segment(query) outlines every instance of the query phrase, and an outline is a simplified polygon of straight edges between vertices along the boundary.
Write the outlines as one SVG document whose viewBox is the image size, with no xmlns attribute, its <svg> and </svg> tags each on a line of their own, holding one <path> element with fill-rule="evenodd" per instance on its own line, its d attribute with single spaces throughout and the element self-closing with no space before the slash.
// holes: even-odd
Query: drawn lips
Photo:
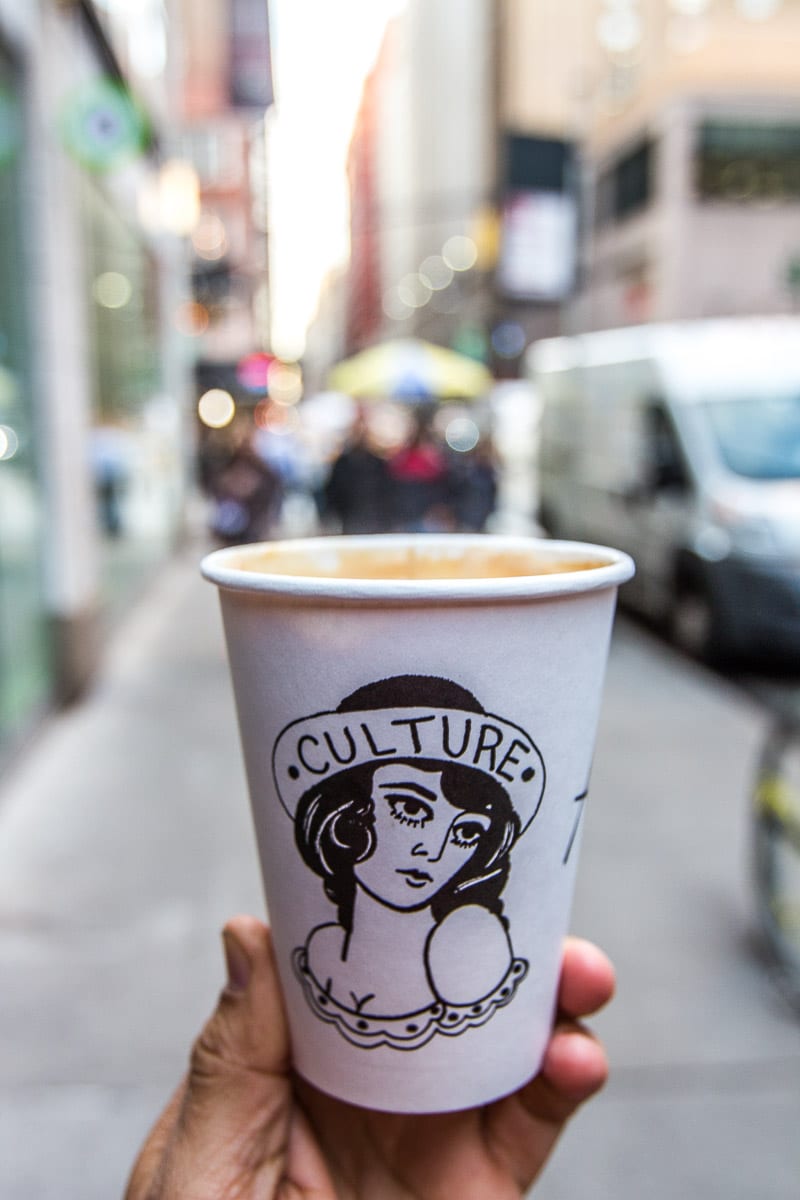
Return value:
<svg viewBox="0 0 800 1200">
<path fill-rule="evenodd" d="M 396 872 L 406 877 L 406 881 L 408 885 L 414 888 L 422 888 L 427 884 L 433 882 L 432 876 L 426 872 L 415 869 L 400 869 Z"/>
</svg>

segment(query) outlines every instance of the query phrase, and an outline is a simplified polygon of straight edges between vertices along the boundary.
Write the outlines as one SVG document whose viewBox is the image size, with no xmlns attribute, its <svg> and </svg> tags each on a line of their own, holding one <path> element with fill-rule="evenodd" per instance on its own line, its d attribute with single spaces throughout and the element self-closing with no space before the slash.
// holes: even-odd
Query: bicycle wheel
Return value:
<svg viewBox="0 0 800 1200">
<path fill-rule="evenodd" d="M 757 912 L 765 942 L 785 988 L 795 1002 L 800 1003 L 800 723 L 781 724 L 769 735 L 760 760 L 754 792 L 753 825 L 753 860 Z"/>
</svg>

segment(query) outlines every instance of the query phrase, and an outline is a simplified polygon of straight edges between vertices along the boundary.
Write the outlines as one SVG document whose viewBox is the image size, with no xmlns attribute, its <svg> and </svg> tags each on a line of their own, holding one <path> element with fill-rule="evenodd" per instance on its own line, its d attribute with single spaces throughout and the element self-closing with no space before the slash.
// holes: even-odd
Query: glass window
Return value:
<svg viewBox="0 0 800 1200">
<path fill-rule="evenodd" d="M 181 502 L 181 465 L 179 416 L 175 401 L 163 393 L 157 263 L 148 248 L 92 180 L 83 180 L 87 252 L 89 321 L 94 369 L 93 417 L 89 453 L 102 551 L 101 563 L 104 598 L 112 611 L 125 605 L 149 569 L 164 557 L 172 546 Z"/>
<path fill-rule="evenodd" d="M 730 201 L 742 203 L 800 199 L 800 123 L 708 121 L 700 125 L 696 155 L 696 186 L 700 199 Z"/>
<path fill-rule="evenodd" d="M 800 479 L 800 395 L 785 396 L 768 396 L 710 402 L 704 405 L 720 454 L 727 467 L 736 474 L 755 479 Z"/>
<path fill-rule="evenodd" d="M 616 221 L 621 221 L 647 207 L 653 196 L 654 162 L 654 143 L 652 139 L 646 139 L 639 142 L 602 172 L 597 178 L 595 190 L 595 222 L 598 228 Z"/>
<path fill-rule="evenodd" d="M 649 405 L 645 411 L 645 427 L 647 466 L 650 477 L 648 482 L 654 489 L 679 491 L 688 488 L 689 478 L 678 438 L 669 413 L 661 404 L 656 402 Z"/>
<path fill-rule="evenodd" d="M 19 732 L 48 698 L 51 682 L 50 660 L 41 566 L 42 529 L 43 523 L 36 460 L 35 431 L 26 300 L 26 265 L 23 248 L 28 225 L 23 215 L 22 197 L 25 162 L 20 76 L 0 46 L 0 280 L 0 747 Z"/>
</svg>

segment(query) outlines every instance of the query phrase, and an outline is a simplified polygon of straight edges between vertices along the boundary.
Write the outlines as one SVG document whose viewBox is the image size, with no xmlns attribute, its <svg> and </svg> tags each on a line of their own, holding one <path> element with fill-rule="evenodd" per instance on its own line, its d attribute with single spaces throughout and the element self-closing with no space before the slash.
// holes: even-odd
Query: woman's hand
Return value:
<svg viewBox="0 0 800 1200">
<path fill-rule="evenodd" d="M 566 940 L 559 995 L 560 1013 L 539 1074 L 515 1094 L 478 1109 L 436 1115 L 397 1115 L 359 1108 L 326 1096 L 292 1073 L 288 1033 L 275 968 L 269 929 L 253 917 L 232 918 L 223 933 L 229 982 L 193 1049 L 189 1073 L 152 1130 L 135 1164 L 125 1200 L 453 1200 L 518 1200 L 541 1170 L 567 1120 L 606 1080 L 607 1062 L 601 1045 L 577 1023 L 609 1001 L 614 989 L 613 968 L 603 953 L 587 941 Z"/>
</svg>

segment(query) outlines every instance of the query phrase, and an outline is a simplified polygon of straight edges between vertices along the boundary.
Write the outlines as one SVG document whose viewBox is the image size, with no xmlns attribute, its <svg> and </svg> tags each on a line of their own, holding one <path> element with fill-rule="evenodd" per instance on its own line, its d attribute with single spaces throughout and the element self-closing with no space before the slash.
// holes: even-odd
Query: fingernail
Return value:
<svg viewBox="0 0 800 1200">
<path fill-rule="evenodd" d="M 249 984 L 252 971 L 250 960 L 244 948 L 238 940 L 229 930 L 225 929 L 222 934 L 227 973 L 227 990 L 237 993 L 245 992 Z"/>
</svg>

